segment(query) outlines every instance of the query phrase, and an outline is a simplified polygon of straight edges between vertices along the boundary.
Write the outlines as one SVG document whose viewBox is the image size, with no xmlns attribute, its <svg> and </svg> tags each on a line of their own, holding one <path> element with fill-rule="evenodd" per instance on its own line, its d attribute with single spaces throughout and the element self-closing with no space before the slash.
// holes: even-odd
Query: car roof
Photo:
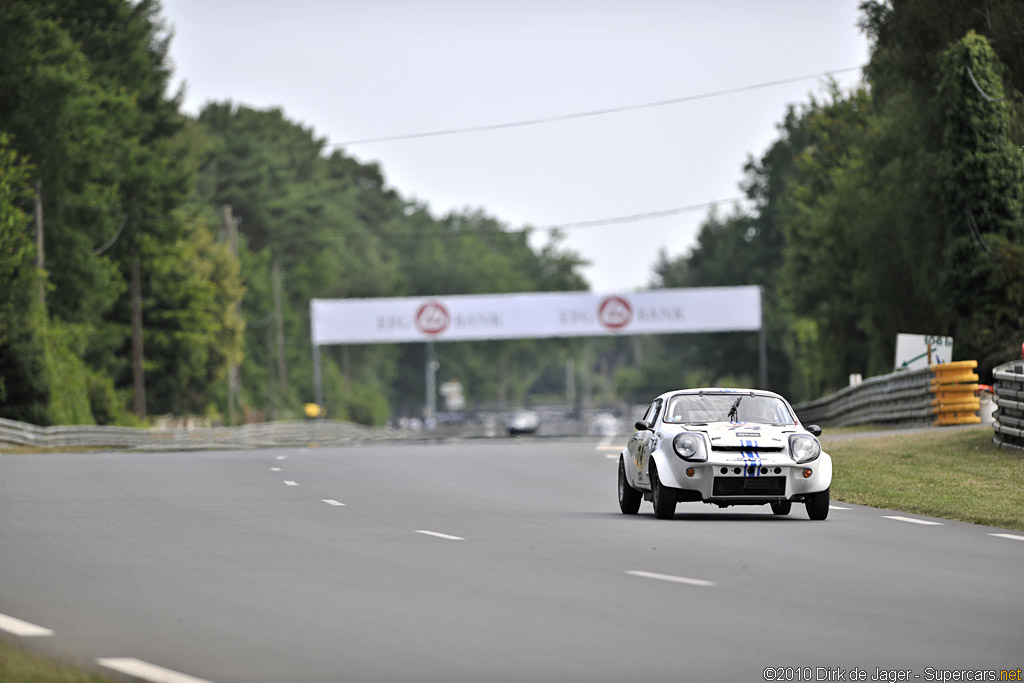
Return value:
<svg viewBox="0 0 1024 683">
<path fill-rule="evenodd" d="M 671 397 L 682 394 L 699 394 L 703 393 L 714 394 L 739 394 L 765 396 L 786 400 L 780 395 L 771 391 L 745 388 L 715 387 L 703 387 L 698 388 L 680 389 L 666 392 L 657 397 L 666 400 Z"/>
</svg>

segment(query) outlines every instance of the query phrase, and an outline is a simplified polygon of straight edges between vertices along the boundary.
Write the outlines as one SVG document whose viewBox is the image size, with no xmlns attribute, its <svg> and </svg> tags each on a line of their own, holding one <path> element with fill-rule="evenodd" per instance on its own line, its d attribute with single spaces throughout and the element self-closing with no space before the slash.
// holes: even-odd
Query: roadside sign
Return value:
<svg viewBox="0 0 1024 683">
<path fill-rule="evenodd" d="M 951 362 L 953 350 L 953 338 L 935 335 L 918 335 L 901 333 L 897 335 L 895 362 L 895 370 L 914 370 L 926 368 L 933 364 L 938 364 Z"/>
</svg>

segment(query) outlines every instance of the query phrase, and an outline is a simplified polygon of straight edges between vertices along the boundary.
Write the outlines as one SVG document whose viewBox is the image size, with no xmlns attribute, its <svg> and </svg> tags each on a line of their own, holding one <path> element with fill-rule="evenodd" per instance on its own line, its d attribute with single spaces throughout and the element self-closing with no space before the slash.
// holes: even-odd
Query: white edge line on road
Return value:
<svg viewBox="0 0 1024 683">
<path fill-rule="evenodd" d="M 465 538 L 457 536 L 450 535 L 437 532 L 425 530 L 415 530 L 416 533 L 432 536 L 448 540 L 455 540 L 460 541 L 465 540 Z"/>
<path fill-rule="evenodd" d="M 22 637 L 48 637 L 54 635 L 54 631 L 4 614 L 0 614 L 0 630 Z"/>
<path fill-rule="evenodd" d="M 269 469 L 273 472 L 278 472 L 282 471 L 282 468 L 278 467 L 272 467 Z"/>
<path fill-rule="evenodd" d="M 830 504 L 829 508 L 835 510 L 849 510 L 850 508 L 833 505 Z"/>
<path fill-rule="evenodd" d="M 288 486 L 296 486 L 298 485 L 296 481 L 290 480 L 285 480 L 283 483 Z"/>
<path fill-rule="evenodd" d="M 712 587 L 716 585 L 714 581 L 662 574 L 636 570 L 627 570 L 625 573 L 629 575 L 639 577 L 684 584 L 705 587 Z"/>
<path fill-rule="evenodd" d="M 999 533 L 991 533 L 990 536 L 1009 539 L 1021 541 L 1024 541 L 1024 536 L 1011 534 Z"/>
<path fill-rule="evenodd" d="M 918 524 L 923 525 L 943 525 L 943 523 L 913 518 L 898 516 L 881 516 L 884 518 L 900 521 Z"/>
<path fill-rule="evenodd" d="M 198 678 L 161 667 L 133 658 L 98 658 L 97 663 L 103 666 L 125 674 L 156 683 L 212 683 L 208 680 Z"/>
<path fill-rule="evenodd" d="M 334 506 L 345 506 L 345 504 L 333 499 L 322 499 L 322 502 Z"/>
</svg>

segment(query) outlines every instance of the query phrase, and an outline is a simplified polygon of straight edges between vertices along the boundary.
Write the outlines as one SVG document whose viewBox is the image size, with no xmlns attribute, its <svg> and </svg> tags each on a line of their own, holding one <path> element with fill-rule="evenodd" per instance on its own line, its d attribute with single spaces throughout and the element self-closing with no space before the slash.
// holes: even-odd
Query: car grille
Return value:
<svg viewBox="0 0 1024 683">
<path fill-rule="evenodd" d="M 763 476 L 761 477 L 716 477 L 713 486 L 713 496 L 785 496 L 786 478 L 781 476 Z"/>
<path fill-rule="evenodd" d="M 714 445 L 711 450 L 718 451 L 731 451 L 736 452 L 740 451 L 765 452 L 777 452 L 782 451 L 784 447 L 780 445 L 776 446 L 720 446 Z"/>
</svg>

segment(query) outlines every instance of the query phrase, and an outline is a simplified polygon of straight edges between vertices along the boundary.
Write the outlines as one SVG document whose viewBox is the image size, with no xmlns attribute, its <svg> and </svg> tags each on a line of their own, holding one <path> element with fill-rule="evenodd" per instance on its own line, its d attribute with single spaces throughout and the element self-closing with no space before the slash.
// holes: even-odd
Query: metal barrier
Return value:
<svg viewBox="0 0 1024 683">
<path fill-rule="evenodd" d="M 999 446 L 1024 449 L 1024 360 L 999 365 L 993 371 L 996 411 L 992 414 L 995 420 L 993 442 Z"/>
<path fill-rule="evenodd" d="M 41 447 L 128 448 L 146 450 L 184 450 L 234 448 L 250 448 L 297 445 L 348 445 L 389 440 L 403 437 L 401 430 L 388 430 L 326 420 L 260 423 L 231 428 L 157 429 L 146 429 L 100 426 L 68 426 L 42 427 L 0 418 L 0 444 Z"/>
<path fill-rule="evenodd" d="M 976 413 L 981 404 L 975 395 L 978 377 L 972 370 L 977 367 L 977 361 L 962 361 L 953 363 L 933 365 L 926 369 L 896 372 L 866 379 L 859 384 L 846 387 L 826 397 L 796 405 L 795 408 L 803 424 L 817 423 L 830 426 L 850 426 L 864 424 L 876 424 L 897 427 L 980 423 L 981 419 Z"/>
<path fill-rule="evenodd" d="M 50 448 L 98 448 L 172 451 L 177 450 L 206 450 L 316 445 L 321 446 L 343 446 L 385 442 L 486 438 L 503 438 L 508 436 L 505 421 L 508 410 L 474 414 L 473 419 L 438 424 L 434 430 L 409 428 L 371 427 L 329 420 L 286 421 L 252 424 L 236 427 L 197 427 L 179 422 L 170 427 L 167 420 L 161 421 L 164 426 L 145 429 L 99 426 L 74 426 L 42 427 L 0 418 L 0 446 L 20 446 Z M 563 410 L 538 408 L 541 420 L 536 437 L 608 436 L 609 424 L 597 425 L 594 418 L 608 411 L 589 409 L 579 416 L 568 416 L 571 406 Z M 625 433 L 628 428 L 626 420 L 613 420 L 612 431 Z M 646 405 L 626 411 L 630 415 L 642 413 Z"/>
<path fill-rule="evenodd" d="M 846 387 L 828 396 L 812 401 L 796 405 L 795 409 L 804 424 L 816 423 L 829 426 L 848 426 L 871 423 L 893 426 L 920 426 L 930 424 L 934 421 L 931 384 L 934 376 L 930 369 L 902 371 L 866 379 L 859 384 Z"/>
</svg>

